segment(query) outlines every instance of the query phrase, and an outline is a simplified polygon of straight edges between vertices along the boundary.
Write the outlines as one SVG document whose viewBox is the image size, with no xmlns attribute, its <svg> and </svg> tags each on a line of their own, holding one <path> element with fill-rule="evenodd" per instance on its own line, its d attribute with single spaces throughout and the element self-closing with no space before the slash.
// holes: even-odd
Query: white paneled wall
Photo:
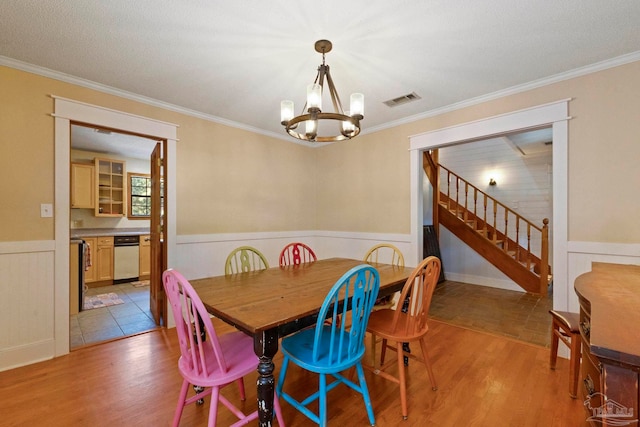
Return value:
<svg viewBox="0 0 640 427">
<path fill-rule="evenodd" d="M 69 279 L 68 273 L 61 275 L 65 283 L 54 285 L 56 275 L 54 269 L 55 241 L 38 242 L 0 242 L 0 278 L 2 285 L 2 297 L 0 301 L 0 371 L 52 358 L 57 354 L 55 350 L 57 341 L 68 342 L 70 336 L 56 336 L 54 327 L 55 307 L 67 307 L 63 317 L 68 317 Z M 342 257 L 361 259 L 369 248 L 377 243 L 388 242 L 398 246 L 403 252 L 407 260 L 413 259 L 409 235 L 311 231 L 300 232 L 223 234 L 178 236 L 176 262 L 169 266 L 181 270 L 189 279 L 224 274 L 224 263 L 229 252 L 238 246 L 251 245 L 263 252 L 272 266 L 277 266 L 279 253 L 286 244 L 295 241 L 305 242 L 313 248 L 319 259 Z M 58 297 L 62 300 L 56 302 L 55 288 L 64 290 Z"/>
<path fill-rule="evenodd" d="M 10 242 L 0 243 L 0 278 L 2 293 L 0 300 L 0 371 L 24 364 L 26 359 L 29 363 L 54 357 L 54 241 L 50 242 Z"/>
<path fill-rule="evenodd" d="M 440 149 L 439 155 L 440 163 L 491 196 L 515 211 L 520 215 L 541 226 L 543 218 L 552 218 L 552 178 L 551 174 L 552 158 L 551 153 L 524 156 L 520 155 L 502 138 L 495 138 L 487 141 L 457 145 Z M 492 177 L 496 180 L 497 185 L 491 187 L 488 180 Z"/>
<path fill-rule="evenodd" d="M 591 271 L 593 262 L 619 264 L 636 265 L 640 265 L 640 244 L 601 243 L 597 242 L 569 242 L 568 265 L 568 273 L 569 283 L 573 284 L 576 278 L 580 275 Z M 579 312 L 579 306 L 578 299 L 571 285 L 566 298 L 568 305 L 568 310 L 572 312 Z M 554 301 L 559 297 L 563 297 L 554 293 Z"/>
<path fill-rule="evenodd" d="M 338 257 L 362 259 L 369 248 L 376 244 L 385 242 L 393 244 L 403 252 L 408 266 L 414 252 L 410 243 L 410 235 L 313 231 L 302 231 L 300 232 L 223 234 L 199 235 L 190 235 L 178 236 L 177 243 L 177 262 L 172 267 L 180 271 L 189 279 L 193 279 L 224 274 L 224 265 L 227 255 L 236 247 L 246 245 L 255 247 L 265 255 L 271 267 L 277 266 L 280 252 L 285 245 L 291 242 L 300 241 L 310 246 L 314 251 L 319 259 Z"/>
</svg>

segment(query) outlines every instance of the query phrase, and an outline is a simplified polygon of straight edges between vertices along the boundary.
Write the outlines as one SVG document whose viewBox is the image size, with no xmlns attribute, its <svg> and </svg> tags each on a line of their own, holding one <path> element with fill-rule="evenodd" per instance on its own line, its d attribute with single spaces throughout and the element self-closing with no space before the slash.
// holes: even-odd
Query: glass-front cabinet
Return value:
<svg viewBox="0 0 640 427">
<path fill-rule="evenodd" d="M 95 217 L 120 217 L 126 215 L 126 179 L 125 162 L 112 159 L 95 158 L 95 165 L 96 181 L 98 186 L 97 197 L 97 202 L 95 206 Z"/>
</svg>

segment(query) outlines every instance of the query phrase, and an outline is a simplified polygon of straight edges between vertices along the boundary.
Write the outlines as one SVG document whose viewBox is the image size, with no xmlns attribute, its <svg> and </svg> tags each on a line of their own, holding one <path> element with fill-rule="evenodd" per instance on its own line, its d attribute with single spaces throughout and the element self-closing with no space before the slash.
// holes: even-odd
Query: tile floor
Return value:
<svg viewBox="0 0 640 427">
<path fill-rule="evenodd" d="M 149 286 L 135 287 L 128 283 L 88 289 L 85 295 L 95 295 L 114 292 L 123 300 L 124 304 L 85 310 L 76 315 L 70 315 L 70 346 L 71 350 L 85 345 L 127 336 L 151 330 L 156 328 L 149 307 Z"/>
<path fill-rule="evenodd" d="M 553 301 L 551 288 L 547 296 L 537 296 L 530 294 L 450 281 L 445 281 L 437 285 L 430 308 L 430 316 L 435 319 L 472 329 L 499 334 L 538 345 L 549 347 L 550 339 L 551 318 L 547 311 L 552 308 Z"/>
</svg>

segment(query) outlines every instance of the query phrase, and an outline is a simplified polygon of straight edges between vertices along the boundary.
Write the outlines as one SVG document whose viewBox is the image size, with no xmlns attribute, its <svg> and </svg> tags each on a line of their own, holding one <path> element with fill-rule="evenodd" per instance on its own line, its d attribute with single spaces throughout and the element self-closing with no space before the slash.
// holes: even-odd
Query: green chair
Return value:
<svg viewBox="0 0 640 427">
<path fill-rule="evenodd" d="M 242 246 L 233 250 L 228 256 L 225 263 L 225 275 L 247 272 L 270 268 L 268 262 L 263 254 L 255 248 L 248 246 Z"/>
</svg>

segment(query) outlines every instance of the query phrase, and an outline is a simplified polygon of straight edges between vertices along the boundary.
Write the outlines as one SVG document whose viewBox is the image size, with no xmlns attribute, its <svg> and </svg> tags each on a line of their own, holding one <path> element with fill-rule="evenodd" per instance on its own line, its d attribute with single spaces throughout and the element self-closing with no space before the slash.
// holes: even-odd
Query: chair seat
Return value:
<svg viewBox="0 0 640 427">
<path fill-rule="evenodd" d="M 575 313 L 560 311 L 553 310 L 549 310 L 549 312 L 555 320 L 556 320 L 565 327 L 566 330 L 572 333 L 579 333 L 579 314 Z"/>
<path fill-rule="evenodd" d="M 306 329 L 292 336 L 282 339 L 282 352 L 296 361 L 295 363 L 307 370 L 317 373 L 329 373 L 342 370 L 349 368 L 359 361 L 364 354 L 364 347 L 352 357 L 339 363 L 329 357 L 328 351 L 322 351 L 331 348 L 330 341 L 330 337 L 331 325 L 324 325 L 323 328 L 326 333 L 323 333 L 320 341 L 318 342 L 321 350 L 318 360 L 314 361 L 313 359 L 315 328 Z M 337 348 L 341 345 L 347 346 L 349 343 L 349 334 L 342 334 L 336 336 L 333 340 L 333 348 Z"/>
<path fill-rule="evenodd" d="M 386 308 L 377 311 L 373 311 L 370 317 L 367 329 L 371 331 L 375 331 L 375 335 L 387 340 L 406 342 L 415 341 L 421 339 L 425 332 L 423 331 L 414 335 L 406 334 L 404 330 L 400 330 L 400 326 L 396 328 L 399 330 L 394 330 L 393 323 L 393 319 L 396 314 L 396 310 Z M 411 316 L 402 312 L 397 314 L 399 319 L 396 325 L 401 325 L 405 324 L 405 319 Z"/>
<path fill-rule="evenodd" d="M 227 373 L 222 373 L 211 346 L 204 346 L 206 364 L 209 371 L 207 376 L 197 374 L 190 366 L 190 362 L 182 357 L 179 359 L 178 366 L 181 373 L 190 383 L 205 387 L 224 385 L 234 381 L 239 377 L 255 372 L 259 361 L 253 350 L 253 339 L 247 335 L 239 331 L 229 333 L 218 336 L 218 340 L 225 355 L 225 361 L 227 365 Z"/>
</svg>

